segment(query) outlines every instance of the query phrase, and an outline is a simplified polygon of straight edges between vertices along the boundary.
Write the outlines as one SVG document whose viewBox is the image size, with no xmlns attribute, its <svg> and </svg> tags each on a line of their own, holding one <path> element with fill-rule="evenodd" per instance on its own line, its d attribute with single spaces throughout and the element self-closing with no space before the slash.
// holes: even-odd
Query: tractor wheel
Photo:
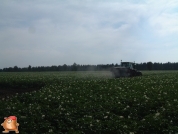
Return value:
<svg viewBox="0 0 178 134">
<path fill-rule="evenodd" d="M 142 76 L 142 73 L 141 72 L 137 72 L 137 76 Z"/>
</svg>

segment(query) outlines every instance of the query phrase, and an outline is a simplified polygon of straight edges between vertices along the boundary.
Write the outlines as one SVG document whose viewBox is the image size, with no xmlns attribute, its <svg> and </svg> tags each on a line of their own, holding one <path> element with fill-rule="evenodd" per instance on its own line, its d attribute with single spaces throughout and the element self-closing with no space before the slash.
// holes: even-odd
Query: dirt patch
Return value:
<svg viewBox="0 0 178 134">
<path fill-rule="evenodd" d="M 0 98 L 7 98 L 7 96 L 12 96 L 16 94 L 16 93 L 21 94 L 26 92 L 30 92 L 39 90 L 41 88 L 23 88 L 25 89 L 21 88 L 19 89 L 7 88 L 9 89 L 4 88 L 0 88 Z"/>
</svg>

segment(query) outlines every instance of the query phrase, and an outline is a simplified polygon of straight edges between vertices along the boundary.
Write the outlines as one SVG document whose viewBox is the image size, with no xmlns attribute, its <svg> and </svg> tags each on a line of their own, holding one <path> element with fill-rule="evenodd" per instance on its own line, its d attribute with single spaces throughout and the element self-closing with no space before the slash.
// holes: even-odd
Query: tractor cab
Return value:
<svg viewBox="0 0 178 134">
<path fill-rule="evenodd" d="M 122 62 L 122 60 L 120 66 L 111 68 L 111 71 L 114 77 L 116 78 L 125 77 L 129 77 L 140 76 L 143 74 L 141 72 L 135 69 L 134 69 L 133 65 L 136 63 L 128 62 Z"/>
<path fill-rule="evenodd" d="M 133 63 L 131 62 L 121 62 L 121 66 L 124 67 L 128 68 L 133 69 Z"/>
</svg>

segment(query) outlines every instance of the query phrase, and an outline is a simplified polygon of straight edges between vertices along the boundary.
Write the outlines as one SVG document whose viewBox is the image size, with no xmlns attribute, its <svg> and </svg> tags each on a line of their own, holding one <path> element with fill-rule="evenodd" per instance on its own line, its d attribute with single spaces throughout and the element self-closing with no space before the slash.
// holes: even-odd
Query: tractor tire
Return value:
<svg viewBox="0 0 178 134">
<path fill-rule="evenodd" d="M 142 76 L 142 73 L 141 72 L 137 72 L 137 76 Z"/>
</svg>

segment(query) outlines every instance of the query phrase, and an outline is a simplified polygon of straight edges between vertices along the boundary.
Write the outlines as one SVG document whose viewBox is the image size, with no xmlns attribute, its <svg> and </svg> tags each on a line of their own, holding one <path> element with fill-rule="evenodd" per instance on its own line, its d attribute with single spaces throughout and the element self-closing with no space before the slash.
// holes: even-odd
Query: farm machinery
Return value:
<svg viewBox="0 0 178 134">
<path fill-rule="evenodd" d="M 142 76 L 142 73 L 139 71 L 133 68 L 133 64 L 135 63 L 129 62 L 122 62 L 121 60 L 121 65 L 117 67 L 112 67 L 111 70 L 112 73 L 115 78 L 125 77 L 129 77 Z"/>
</svg>

